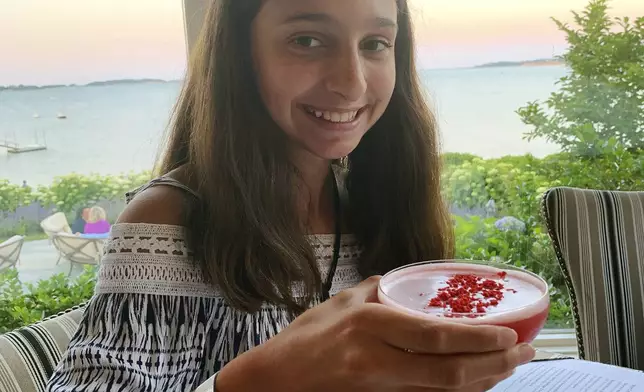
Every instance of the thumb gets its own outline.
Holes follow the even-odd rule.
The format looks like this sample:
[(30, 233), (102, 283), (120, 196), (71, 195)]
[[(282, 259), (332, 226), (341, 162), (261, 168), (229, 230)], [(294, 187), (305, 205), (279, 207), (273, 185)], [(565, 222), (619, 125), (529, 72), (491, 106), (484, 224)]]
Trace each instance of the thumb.
[(378, 286), (382, 276), (376, 275), (378, 276), (372, 276), (368, 278), (352, 289), (353, 298), (355, 302), (362, 303), (378, 303)]

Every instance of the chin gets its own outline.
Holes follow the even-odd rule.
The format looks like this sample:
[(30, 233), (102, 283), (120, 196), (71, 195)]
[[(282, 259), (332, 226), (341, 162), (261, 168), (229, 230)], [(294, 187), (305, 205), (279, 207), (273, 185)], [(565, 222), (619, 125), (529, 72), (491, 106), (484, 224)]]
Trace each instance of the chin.
[(322, 146), (318, 144), (313, 146), (308, 147), (309, 152), (318, 157), (327, 160), (337, 160), (346, 157), (356, 149), (360, 141), (356, 142), (335, 143), (321, 148)]

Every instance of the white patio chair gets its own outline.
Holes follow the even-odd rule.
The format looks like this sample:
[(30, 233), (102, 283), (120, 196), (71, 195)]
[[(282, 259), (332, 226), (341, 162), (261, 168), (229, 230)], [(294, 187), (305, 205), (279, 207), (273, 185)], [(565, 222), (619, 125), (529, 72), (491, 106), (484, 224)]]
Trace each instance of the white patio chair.
[[(65, 214), (61, 212), (57, 212), (44, 219), (40, 224), (41, 227), (47, 236), (50, 243), (53, 243), (53, 238), (56, 234), (61, 233), (66, 233), (73, 234), (66, 217)], [(63, 254), (59, 252), (59, 257), (56, 263), (57, 265), (63, 256)]]
[(72, 234), (72, 231), (66, 217), (64, 213), (58, 212), (49, 216), (43, 220), (40, 224), (41, 227), (50, 239), (56, 234), (63, 232)]
[(97, 238), (87, 238), (67, 233), (58, 233), (53, 236), (52, 240), (55, 247), (60, 253), (62, 257), (70, 261), (70, 268), (68, 274), (70, 276), (74, 264), (98, 265), (101, 260), (105, 239)]
[(17, 235), (12, 237), (6, 241), (0, 243), (0, 271), (2, 271), (14, 267), (18, 263), (23, 244), (24, 244), (24, 237)]

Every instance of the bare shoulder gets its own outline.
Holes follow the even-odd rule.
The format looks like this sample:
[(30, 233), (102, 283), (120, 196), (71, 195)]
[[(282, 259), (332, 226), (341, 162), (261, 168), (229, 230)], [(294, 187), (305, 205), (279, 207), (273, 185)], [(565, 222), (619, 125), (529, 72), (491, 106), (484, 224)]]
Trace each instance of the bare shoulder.
[(179, 188), (167, 185), (160, 184), (148, 188), (137, 194), (121, 214), (116, 223), (142, 223), (172, 225), (183, 225), (183, 216), (187, 195), (185, 191)]
[(189, 165), (184, 165), (164, 175), (163, 178), (174, 180), (172, 184), (163, 181), (147, 187), (135, 195), (126, 208), (118, 218), (117, 223), (141, 223), (165, 225), (175, 225), (179, 226), (184, 225), (184, 220), (187, 213), (186, 208), (190, 208), (190, 203), (195, 201), (195, 194), (192, 190), (193, 178)]

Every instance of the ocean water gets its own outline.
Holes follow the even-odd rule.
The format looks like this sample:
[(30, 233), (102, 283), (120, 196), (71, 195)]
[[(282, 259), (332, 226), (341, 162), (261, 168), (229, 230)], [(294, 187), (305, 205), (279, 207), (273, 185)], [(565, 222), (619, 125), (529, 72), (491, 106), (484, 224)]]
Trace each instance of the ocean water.
[[(25, 144), (45, 141), (48, 150), (21, 154), (8, 154), (0, 147), (0, 177), (19, 184), (25, 181), (31, 185), (50, 183), (54, 177), (73, 172), (111, 174), (149, 169), (157, 156), (172, 108), (181, 87), (180, 82), (150, 82), (142, 83), (76, 87), (65, 87), (37, 90), (0, 91), (0, 141), (9, 140)], [(511, 67), (422, 71), (422, 76), (430, 104), (433, 108), (439, 122), (444, 151), (473, 153), (486, 157), (531, 153), (537, 156), (543, 156), (557, 151), (557, 147), (539, 140), (528, 142), (522, 136), (528, 129), (514, 112), (529, 101), (546, 99), (556, 88), (555, 82), (567, 73), (565, 67), (551, 67)], [(57, 119), (59, 113), (66, 115), (67, 119)]]

